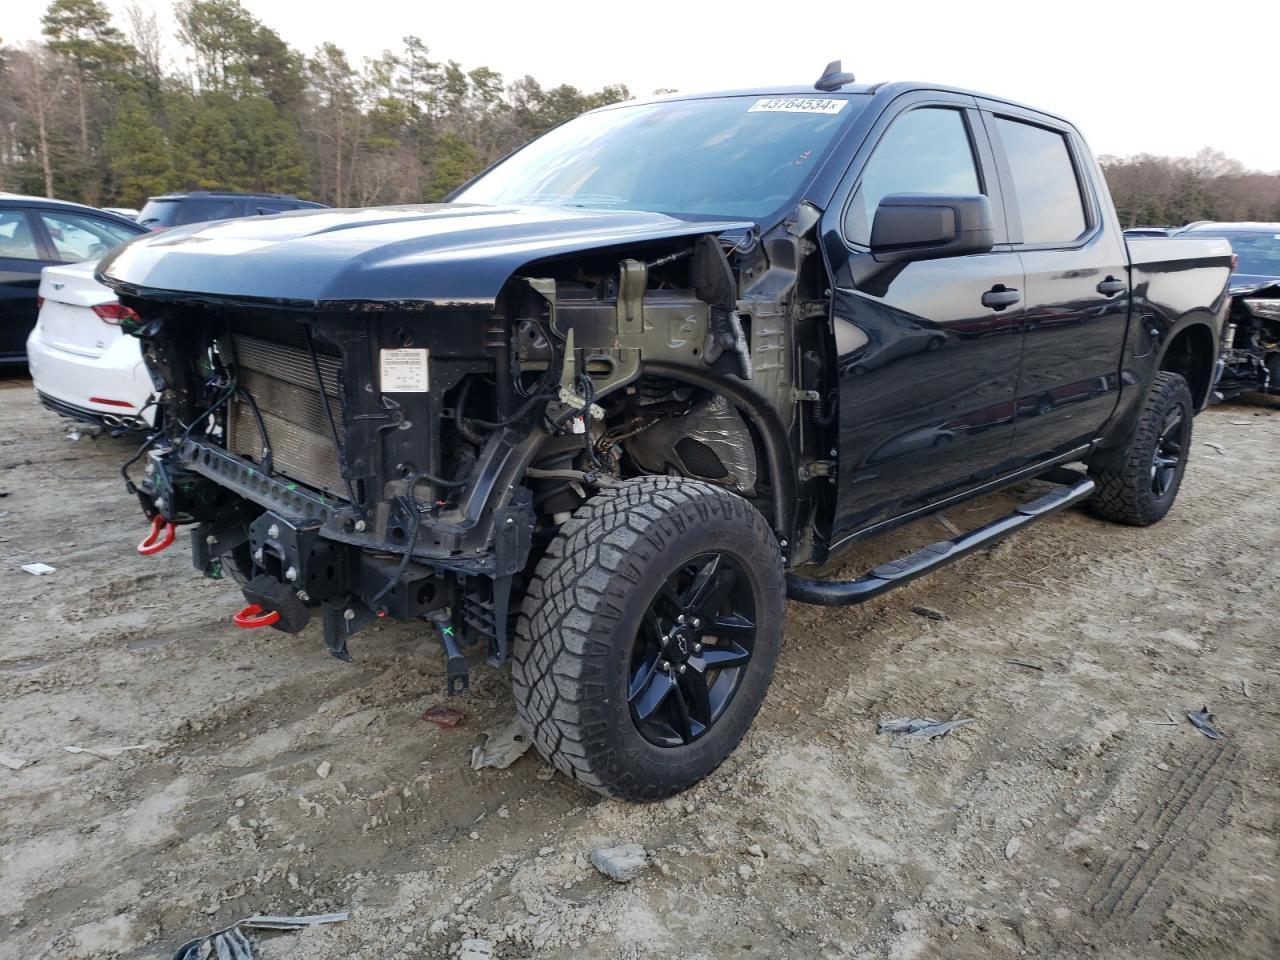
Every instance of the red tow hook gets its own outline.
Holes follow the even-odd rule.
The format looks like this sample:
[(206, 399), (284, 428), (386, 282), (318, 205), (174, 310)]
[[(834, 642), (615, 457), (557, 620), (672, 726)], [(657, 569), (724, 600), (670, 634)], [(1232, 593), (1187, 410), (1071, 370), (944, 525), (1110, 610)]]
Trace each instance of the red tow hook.
[(163, 516), (157, 513), (152, 519), (150, 531), (137, 548), (137, 552), (141, 555), (146, 556), (157, 554), (172, 545), (175, 539), (176, 528), (173, 523), (165, 520)]
[(236, 626), (246, 629), (252, 629), (272, 625), (279, 621), (280, 617), (279, 611), (264, 611), (259, 604), (250, 604), (235, 614), (232, 619)]

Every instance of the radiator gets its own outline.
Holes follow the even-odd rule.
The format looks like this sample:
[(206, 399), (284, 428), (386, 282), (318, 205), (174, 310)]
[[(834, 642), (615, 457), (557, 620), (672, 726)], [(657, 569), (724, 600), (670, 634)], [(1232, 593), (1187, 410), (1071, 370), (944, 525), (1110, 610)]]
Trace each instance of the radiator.
[[(253, 398), (262, 417), (273, 456), (273, 472), (344, 500), (347, 495), (340, 469), (340, 456), (335, 444), (308, 350), (304, 348), (237, 334), (233, 339), (240, 372), (239, 385)], [(252, 407), (237, 390), (232, 402), (228, 422), (228, 451), (260, 464), (263, 447), (261, 432)], [(343, 408), (339, 385), (341, 362), (339, 357), (318, 353), (317, 359), (330, 409), (342, 438)]]

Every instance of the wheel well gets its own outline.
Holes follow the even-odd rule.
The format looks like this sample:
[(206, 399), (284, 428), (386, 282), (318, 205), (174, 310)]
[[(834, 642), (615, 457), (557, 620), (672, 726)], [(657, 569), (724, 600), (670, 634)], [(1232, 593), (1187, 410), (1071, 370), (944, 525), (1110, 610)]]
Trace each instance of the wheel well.
[(1187, 327), (1178, 333), (1170, 343), (1161, 360), (1160, 370), (1178, 373), (1186, 379), (1197, 409), (1201, 409), (1207, 404), (1213, 380), (1213, 371), (1216, 352), (1213, 334), (1209, 327), (1198, 323)]

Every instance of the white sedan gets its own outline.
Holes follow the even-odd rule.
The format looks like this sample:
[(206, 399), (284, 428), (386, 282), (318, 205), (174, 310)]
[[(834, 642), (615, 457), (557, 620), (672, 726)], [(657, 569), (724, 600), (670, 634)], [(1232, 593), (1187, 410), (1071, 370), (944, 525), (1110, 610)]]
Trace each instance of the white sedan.
[(49, 408), (65, 416), (113, 428), (146, 431), (154, 424), (153, 386), (141, 355), (140, 342), (121, 327), (137, 319), (133, 311), (119, 303), (113, 291), (94, 280), (95, 261), (46, 267), (41, 274), (38, 321), (27, 340), (28, 366), (40, 399)]

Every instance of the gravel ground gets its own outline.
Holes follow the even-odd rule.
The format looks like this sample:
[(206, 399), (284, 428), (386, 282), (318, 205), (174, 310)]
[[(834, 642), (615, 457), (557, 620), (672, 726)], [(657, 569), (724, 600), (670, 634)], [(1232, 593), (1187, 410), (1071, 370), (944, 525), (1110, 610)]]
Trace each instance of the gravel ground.
[[(0, 379), (0, 755), (25, 765), (0, 768), (0, 957), (165, 958), (180, 942), (252, 914), (351, 910), (349, 922), (258, 939), (260, 958), (686, 958), (1275, 957), (1280, 954), (1277, 825), (1280, 728), (1277, 615), (1280, 610), (1280, 407), (1219, 406), (1197, 420), (1194, 458), (1175, 511), (1153, 529), (1118, 528), (1073, 511), (868, 605), (836, 611), (791, 605), (780, 668), (756, 727), (719, 772), (678, 799), (644, 807), (604, 800), (574, 788), (531, 751), (505, 770), (471, 770), (470, 750), (514, 715), (505, 676), (478, 665), (462, 723), (448, 730), (420, 719), (425, 709), (443, 705), (443, 660), (424, 629), (385, 624), (357, 637), (350, 666), (324, 656), (315, 624), (297, 637), (232, 627), (238, 593), (194, 574), (184, 545), (150, 559), (133, 552), (145, 528), (116, 471), (130, 447), (105, 435), (68, 439), (68, 424), (37, 406), (28, 380)], [(933, 519), (857, 550), (832, 568), (848, 574), (940, 536)], [(878, 718), (903, 715), (975, 720), (936, 740), (875, 734)], [(591, 864), (596, 847), (639, 844), (648, 860), (630, 882), (614, 882)], [(1008, 509), (1004, 495), (950, 512), (963, 528)], [(1209, 740), (1185, 715), (1207, 704), (1226, 738)], [(58, 569), (37, 578), (19, 567), (38, 560)]]

